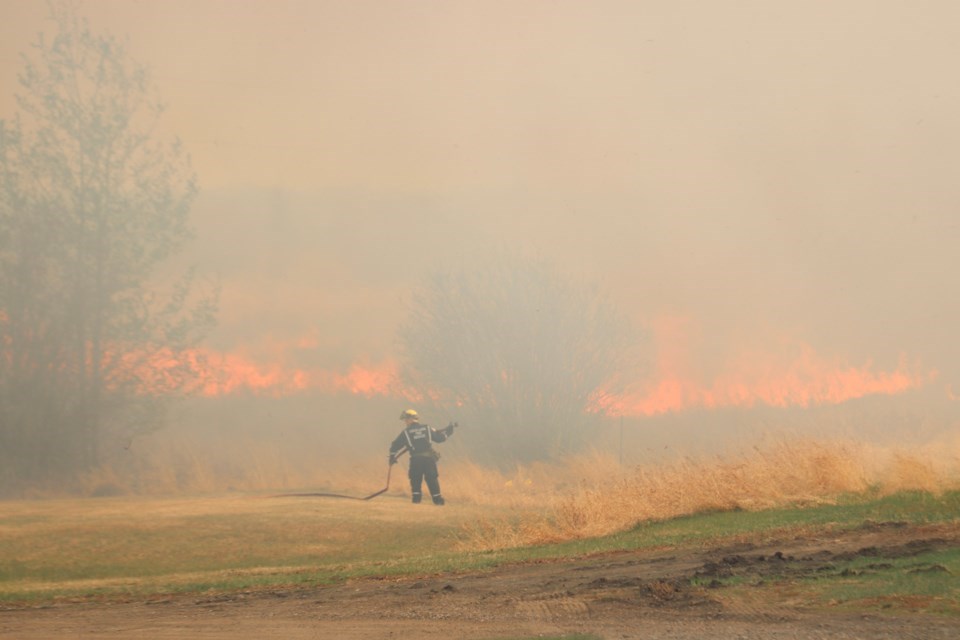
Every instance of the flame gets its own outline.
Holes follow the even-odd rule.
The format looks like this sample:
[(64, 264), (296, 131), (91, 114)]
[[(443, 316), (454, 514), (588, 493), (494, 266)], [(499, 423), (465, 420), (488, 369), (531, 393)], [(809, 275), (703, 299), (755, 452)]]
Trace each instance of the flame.
[(918, 366), (911, 366), (902, 356), (895, 370), (878, 371), (870, 361), (856, 367), (837, 358), (819, 356), (812, 347), (802, 342), (781, 340), (774, 353), (759, 351), (745, 352), (729, 362), (712, 379), (704, 380), (696, 374), (689, 355), (688, 321), (662, 318), (655, 330), (659, 347), (654, 379), (619, 395), (600, 389), (594, 396), (594, 408), (610, 415), (647, 416), (693, 409), (748, 408), (760, 405), (785, 408), (835, 404), (870, 395), (894, 395), (923, 386), (938, 376), (935, 371), (923, 373)]
[[(638, 381), (621, 394), (599, 388), (592, 398), (591, 410), (615, 416), (648, 416), (694, 409), (747, 408), (763, 405), (774, 407), (806, 407), (839, 403), (870, 395), (894, 395), (923, 386), (936, 377), (936, 372), (923, 373), (902, 358), (895, 370), (877, 370), (871, 361), (854, 366), (840, 359), (822, 356), (802, 341), (782, 339), (764, 349), (742, 350), (736, 357), (728, 358), (711, 376), (703, 373), (705, 356), (697, 351), (693, 324), (685, 319), (661, 318), (654, 326), (657, 359), (651, 379)], [(132, 371), (142, 393), (160, 393), (182, 387), (189, 379), (188, 390), (207, 397), (245, 394), (278, 397), (310, 393), (381, 396), (422, 402), (424, 395), (403, 385), (398, 363), (390, 358), (371, 364), (355, 364), (342, 371), (289, 365), (317, 345), (315, 337), (307, 337), (287, 343), (269, 341), (258, 349), (259, 358), (244, 350), (224, 353), (202, 348), (175, 353), (161, 350), (146, 358), (127, 354), (125, 366), (118, 369)]]
[(836, 404), (874, 394), (894, 395), (925, 385), (936, 373), (920, 374), (902, 363), (894, 371), (874, 371), (871, 363), (856, 367), (820, 358), (806, 349), (804, 354), (784, 371), (769, 377), (759, 377), (748, 372), (731, 372), (714, 380), (704, 387), (673, 374), (667, 374), (644, 389), (617, 396), (600, 392), (595, 399), (598, 408), (611, 415), (648, 416), (697, 408), (712, 409), (764, 405), (784, 408), (792, 406), (805, 407), (827, 404)]
[(318, 392), (330, 394), (347, 393), (369, 397), (378, 396), (393, 396), (413, 400), (420, 399), (417, 394), (400, 383), (399, 366), (392, 359), (365, 366), (356, 364), (344, 372), (315, 368), (290, 367), (281, 362), (264, 364), (241, 352), (222, 353), (206, 349), (192, 349), (175, 354), (169, 351), (160, 351), (149, 359), (142, 368), (146, 373), (139, 374), (142, 391), (153, 393), (168, 391), (174, 388), (172, 383), (180, 371), (187, 370), (193, 381), (189, 389), (202, 396), (212, 397), (243, 393), (276, 397), (282, 397), (301, 393)]

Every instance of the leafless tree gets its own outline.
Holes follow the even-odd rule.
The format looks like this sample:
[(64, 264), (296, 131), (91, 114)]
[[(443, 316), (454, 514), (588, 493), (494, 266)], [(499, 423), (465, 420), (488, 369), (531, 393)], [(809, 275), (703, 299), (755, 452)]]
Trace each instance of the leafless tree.
[(547, 457), (576, 450), (590, 441), (597, 413), (594, 398), (598, 389), (614, 383), (625, 369), (632, 366), (636, 343), (630, 325), (599, 289), (563, 276), (544, 262), (513, 257), (493, 260), (474, 271), (444, 271), (433, 274), (415, 296), (410, 316), (400, 330), (406, 378), (415, 389), (463, 419), (469, 426), (459, 432), (479, 458), (503, 464)]
[(189, 236), (188, 215), (196, 191), (194, 171), (177, 141), (164, 141), (152, 132), (163, 109), (154, 96), (145, 68), (130, 59), (123, 41), (94, 33), (69, 2), (49, 4), (56, 33), (49, 39), (41, 35), (23, 59), (17, 102), (19, 109), (12, 120), (0, 121), (0, 464), (5, 485), (70, 475), (98, 464), (104, 450), (158, 425), (158, 394), (148, 393), (147, 378), (168, 393), (183, 388), (190, 373), (184, 367), (169, 366), (162, 386), (155, 381), (157, 357), (183, 349), (214, 323), (216, 291), (196, 297), (190, 272), (161, 297), (150, 283), (158, 265), (178, 251)]

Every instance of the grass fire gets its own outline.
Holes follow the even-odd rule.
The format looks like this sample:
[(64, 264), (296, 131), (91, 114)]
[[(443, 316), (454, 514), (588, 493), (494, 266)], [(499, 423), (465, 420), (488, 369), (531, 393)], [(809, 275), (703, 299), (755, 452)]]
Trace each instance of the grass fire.
[(670, 0), (571, 2), (265, 2), (52, 0), (3, 3), (0, 50), (0, 636), (36, 640), (55, 637), (381, 638), (493, 640), (647, 638), (960, 638), (960, 393), (960, 299), (956, 295), (960, 87), (954, 81), (960, 4), (931, 0), (920, 10), (900, 3), (701, 3)]

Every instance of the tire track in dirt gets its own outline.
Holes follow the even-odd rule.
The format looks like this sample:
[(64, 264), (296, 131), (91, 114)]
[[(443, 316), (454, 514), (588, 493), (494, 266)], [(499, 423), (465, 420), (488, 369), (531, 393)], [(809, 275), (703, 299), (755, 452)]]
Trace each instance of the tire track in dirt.
[(521, 617), (531, 620), (586, 619), (590, 617), (591, 613), (589, 605), (584, 599), (572, 596), (568, 593), (556, 593), (529, 599), (520, 599), (515, 604), (515, 611)]
[(878, 639), (951, 640), (960, 637), (960, 620), (923, 614), (904, 616), (855, 616), (834, 611), (810, 611), (788, 600), (769, 601), (769, 591), (757, 590), (758, 598), (727, 601), (702, 582), (735, 574), (758, 580), (777, 573), (800, 575), (849, 557), (902, 557), (928, 550), (960, 547), (960, 523), (920, 527), (889, 523), (868, 524), (856, 530), (693, 549), (671, 549), (614, 552), (587, 557), (504, 566), (483, 572), (402, 578), (362, 579), (331, 587), (195, 596), (170, 596), (145, 602), (64, 604), (43, 609), (0, 610), (0, 638), (35, 640), (76, 636), (106, 640), (134, 637), (232, 639), (279, 637), (292, 639), (321, 637), (417, 639), (514, 637), (539, 634), (590, 633), (606, 638), (721, 639)]

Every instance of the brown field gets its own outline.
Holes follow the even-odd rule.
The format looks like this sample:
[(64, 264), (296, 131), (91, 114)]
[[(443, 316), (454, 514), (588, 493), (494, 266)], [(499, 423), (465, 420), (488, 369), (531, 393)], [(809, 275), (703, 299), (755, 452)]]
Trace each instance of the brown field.
[(728, 640), (794, 639), (953, 639), (960, 635), (960, 617), (928, 614), (930, 598), (903, 599), (887, 614), (884, 600), (867, 612), (823, 607), (788, 581), (765, 588), (721, 590), (691, 585), (691, 578), (740, 575), (762, 585), (765, 580), (775, 580), (780, 563), (809, 575), (830, 569), (832, 561), (859, 555), (893, 559), (921, 551), (960, 547), (960, 524), (930, 526), (868, 525), (852, 531), (804, 534), (754, 541), (741, 540), (693, 548), (617, 552), (555, 561), (512, 564), (488, 570), (349, 580), (342, 584), (293, 589), (277, 588), (225, 593), (158, 594), (143, 598), (67, 601), (41, 607), (0, 608), (0, 637), (37, 640), (77, 637), (116, 640), (123, 638), (261, 638), (426, 639), (456, 638), (482, 640), (551, 637), (585, 634), (590, 638), (697, 640), (704, 638)]
[[(520, 465), (507, 471), (482, 466), (453, 455), (440, 461), (444, 495), (453, 503), (491, 507), (494, 513), (511, 509), (523, 517), (485, 519), (466, 525), (463, 549), (497, 549), (604, 535), (629, 527), (638, 521), (661, 520), (706, 510), (757, 510), (786, 505), (830, 503), (839, 496), (871, 490), (882, 496), (904, 490), (943, 491), (960, 487), (960, 439), (940, 439), (923, 447), (886, 447), (849, 441), (793, 440), (752, 448), (739, 454), (687, 457), (650, 465), (622, 466), (613, 454), (594, 451), (558, 461)], [(183, 441), (163, 444), (141, 459), (136, 472), (126, 474), (108, 466), (83, 478), (82, 495), (130, 495), (153, 496), (319, 491), (364, 496), (385, 487), (387, 467), (381, 456), (328, 460), (321, 465), (292, 457), (275, 447), (254, 442), (217, 443), (216, 453)], [(409, 495), (403, 462), (393, 469), (388, 496)]]
[[(229, 579), (230, 575), (310, 571), (311, 559), (344, 554), (343, 567), (364, 563), (364, 550), (403, 554), (398, 534), (425, 541), (435, 532), (438, 553), (478, 552), (592, 537), (625, 530), (639, 521), (657, 521), (709, 510), (757, 511), (775, 506), (831, 504), (845, 494), (869, 491), (880, 496), (911, 488), (935, 493), (959, 487), (957, 442), (921, 450), (891, 449), (847, 443), (793, 441), (728, 457), (688, 458), (641, 468), (621, 468), (611, 456), (595, 452), (551, 464), (523, 465), (509, 471), (489, 469), (452, 456), (441, 463), (448, 508), (409, 505), (402, 464), (394, 470), (390, 491), (371, 502), (263, 498), (287, 489), (333, 491), (362, 496), (384, 486), (384, 460), (347, 461), (323, 471), (294, 467), (261, 447), (231, 469), (219, 469), (199, 455), (184, 465), (185, 450), (156, 450), (153, 465), (134, 478), (109, 468), (87, 477), (84, 492), (122, 494), (102, 500), (59, 498), (5, 503), (6, 533), (33, 535), (36, 562), (68, 563), (112, 529), (127, 527), (146, 536), (178, 530), (201, 517), (209, 521), (263, 523), (263, 531), (223, 529), (189, 549), (181, 540), (167, 548), (120, 547), (131, 566), (153, 552), (153, 575), (136, 576), (120, 568), (116, 577), (70, 578), (70, 588), (108, 595), (66, 597), (34, 604), (10, 604), (0, 611), (0, 637), (32, 639), (76, 636), (113, 639), (137, 636), (168, 638), (338, 637), (345, 638), (510, 638), (585, 633), (605, 638), (960, 638), (957, 616), (926, 616), (927, 601), (898, 605), (890, 615), (825, 611), (790, 586), (753, 592), (689, 587), (691, 576), (708, 576), (719, 567), (762, 581), (768, 557), (796, 558), (812, 576), (838, 559), (876, 548), (894, 558), (922, 549), (953, 549), (960, 546), (960, 525), (955, 522), (928, 526), (879, 523), (854, 530), (796, 530), (789, 534), (708, 541), (700, 547), (647, 549), (546, 561), (512, 563), (493, 569), (356, 576), (327, 586), (291, 587), (267, 582), (257, 589), (171, 592), (170, 585)], [(62, 590), (63, 581), (8, 582), (5, 589)], [(76, 550), (55, 534), (57, 526), (73, 532)], [(276, 566), (285, 557), (303, 557), (302, 567)], [(210, 556), (243, 568), (225, 571), (210, 563)], [(108, 593), (115, 586), (130, 587), (125, 596)], [(339, 521), (347, 538), (336, 538)]]
[[(572, 488), (596, 487), (611, 481), (622, 487), (622, 481), (659, 484), (667, 478), (700, 484), (700, 489), (710, 493), (709, 484), (721, 489), (744, 488), (756, 481), (775, 480), (777, 491), (788, 498), (809, 492), (857, 491), (868, 485), (880, 485), (893, 492), (904, 488), (934, 490), (960, 480), (960, 436), (948, 432), (920, 447), (910, 444), (885, 446), (849, 440), (782, 438), (773, 444), (757, 445), (733, 454), (693, 455), (623, 466), (612, 452), (593, 451), (557, 461), (519, 465), (507, 472), (474, 464), (464, 455), (445, 455), (441, 463), (445, 487), (467, 501), (483, 504), (541, 504), (544, 497), (569, 494)], [(386, 470), (385, 454), (372, 456), (342, 455), (323, 457), (315, 451), (304, 452), (282, 448), (259, 439), (221, 439), (208, 443), (177, 437), (161, 438), (144, 446), (130, 465), (107, 465), (83, 478), (77, 492), (84, 496), (101, 492), (119, 495), (174, 495), (236, 491), (250, 492), (322, 486), (351, 488), (362, 492), (381, 482)], [(35, 492), (32, 497), (57, 496), (55, 492)], [(706, 472), (713, 480), (701, 484), (697, 479)]]

